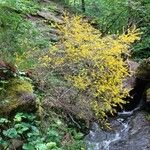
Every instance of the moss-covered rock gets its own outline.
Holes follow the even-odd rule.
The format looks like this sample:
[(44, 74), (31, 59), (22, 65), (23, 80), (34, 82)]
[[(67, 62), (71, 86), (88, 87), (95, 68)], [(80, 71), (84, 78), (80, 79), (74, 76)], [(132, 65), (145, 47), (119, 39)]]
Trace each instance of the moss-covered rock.
[(32, 84), (28, 81), (23, 79), (18, 78), (14, 78), (10, 80), (3, 86), (3, 91), (1, 91), (0, 100), (0, 115), (8, 115), (13, 111), (33, 111), (31, 110), (35, 109), (35, 97), (33, 93), (33, 88)]
[(149, 80), (150, 82), (150, 57), (148, 58), (143, 60), (137, 69), (136, 73), (136, 77), (140, 79), (147, 80)]
[(11, 97), (14, 96), (16, 97), (17, 96), (20, 94), (25, 93), (29, 93), (33, 94), (33, 87), (29, 81), (21, 79), (15, 78), (13, 80), (12, 78), (9, 82), (9, 85), (7, 87), (7, 94), (11, 96)]

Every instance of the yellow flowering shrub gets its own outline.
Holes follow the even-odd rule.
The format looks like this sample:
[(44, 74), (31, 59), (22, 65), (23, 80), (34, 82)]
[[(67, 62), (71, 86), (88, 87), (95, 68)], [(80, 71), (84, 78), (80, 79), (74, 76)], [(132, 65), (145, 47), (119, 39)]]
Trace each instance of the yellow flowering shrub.
[(120, 35), (110, 35), (102, 37), (100, 32), (89, 24), (79, 16), (74, 16), (70, 18), (66, 16), (64, 18), (64, 24), (58, 26), (60, 32), (61, 40), (48, 51), (46, 55), (45, 53), (40, 59), (41, 64), (46, 67), (50, 68), (53, 73), (61, 75), (66, 81), (72, 84), (72, 86), (80, 90), (82, 94), (86, 94), (88, 97), (87, 101), (90, 103), (91, 109), (94, 113), (96, 117), (102, 119), (106, 117), (106, 112), (114, 112), (113, 108), (117, 105), (121, 105), (125, 102), (121, 99), (127, 96), (128, 93), (126, 89), (123, 88), (123, 79), (127, 77), (128, 73), (127, 66), (123, 60), (122, 55), (123, 53), (127, 53), (130, 46), (135, 40), (139, 40), (139, 31), (134, 27), (128, 30), (128, 33)]

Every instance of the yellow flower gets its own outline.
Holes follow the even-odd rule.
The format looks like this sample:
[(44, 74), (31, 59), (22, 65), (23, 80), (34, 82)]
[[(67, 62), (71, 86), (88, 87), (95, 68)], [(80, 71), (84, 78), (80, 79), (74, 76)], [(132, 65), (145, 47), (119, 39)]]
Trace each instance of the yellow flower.
[(44, 64), (50, 64), (45, 66), (55, 70), (61, 74), (63, 74), (65, 79), (71, 84), (79, 90), (83, 91), (90, 97), (86, 99), (93, 102), (89, 104), (97, 117), (103, 120), (106, 115), (106, 112), (110, 111), (112, 114), (114, 111), (113, 107), (118, 104), (120, 105), (125, 102), (121, 99), (128, 95), (127, 90), (122, 89), (122, 84), (123, 80), (128, 74), (128, 70), (125, 63), (122, 58), (122, 53), (128, 54), (129, 52), (128, 50), (130, 45), (136, 40), (140, 40), (139, 36), (141, 33), (134, 27), (128, 30), (128, 32), (116, 37), (110, 36), (101, 37), (101, 33), (95, 29), (89, 24), (79, 16), (74, 16), (71, 18), (65, 15), (64, 20), (65, 24), (58, 26), (62, 36), (60, 42), (53, 46), (49, 52), (42, 57)]

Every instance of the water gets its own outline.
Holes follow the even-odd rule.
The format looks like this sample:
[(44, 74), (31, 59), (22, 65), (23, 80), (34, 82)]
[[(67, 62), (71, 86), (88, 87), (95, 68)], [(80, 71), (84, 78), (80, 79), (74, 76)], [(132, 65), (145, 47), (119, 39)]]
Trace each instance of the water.
[[(129, 112), (124, 112), (120, 113), (118, 118), (111, 121), (112, 128), (114, 128), (114, 130), (109, 132), (103, 130), (99, 128), (99, 126), (95, 123), (94, 122), (91, 130), (90, 133), (86, 136), (85, 141), (86, 139), (87, 150), (110, 150), (110, 145), (117, 142), (121, 140), (127, 136), (128, 136), (129, 128), (129, 122), (127, 118), (125, 118), (125, 116), (131, 116), (133, 113), (133, 111)], [(123, 117), (119, 117), (122, 116), (124, 116)]]

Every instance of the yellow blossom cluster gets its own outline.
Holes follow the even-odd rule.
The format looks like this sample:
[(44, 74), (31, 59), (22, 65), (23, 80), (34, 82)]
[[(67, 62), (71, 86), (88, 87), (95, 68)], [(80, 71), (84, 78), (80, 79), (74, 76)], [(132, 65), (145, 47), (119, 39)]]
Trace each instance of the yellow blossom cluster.
[(64, 24), (58, 26), (61, 34), (61, 38), (60, 42), (53, 46), (40, 60), (42, 63), (46, 64), (45, 66), (50, 68), (56, 73), (61, 73), (65, 80), (81, 91), (90, 97), (86, 100), (90, 103), (92, 109), (97, 117), (101, 119), (106, 117), (106, 112), (114, 112), (113, 108), (117, 105), (121, 105), (125, 102), (121, 99), (128, 94), (126, 89), (124, 89), (122, 83), (123, 79), (127, 77), (128, 73), (127, 66), (123, 60), (122, 55), (123, 53), (127, 54), (130, 46), (135, 40), (139, 40), (139, 31), (134, 27), (128, 30), (128, 32), (121, 35), (110, 35), (103, 37), (99, 31), (95, 29), (80, 16), (74, 16), (71, 18), (65, 15), (64, 20)]

